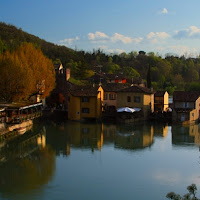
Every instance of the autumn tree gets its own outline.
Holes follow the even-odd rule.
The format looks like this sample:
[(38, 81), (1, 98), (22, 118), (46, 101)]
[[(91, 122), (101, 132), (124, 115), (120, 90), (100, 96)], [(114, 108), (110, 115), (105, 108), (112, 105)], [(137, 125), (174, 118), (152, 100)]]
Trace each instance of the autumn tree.
[(52, 63), (49, 59), (44, 56), (41, 50), (37, 49), (31, 44), (23, 44), (15, 51), (11, 53), (7, 52), (3, 53), (0, 57), (0, 88), (1, 100), (8, 102), (24, 100), (27, 100), (32, 94), (39, 93), (44, 97), (48, 96), (50, 92), (55, 86), (55, 72), (54, 67)]

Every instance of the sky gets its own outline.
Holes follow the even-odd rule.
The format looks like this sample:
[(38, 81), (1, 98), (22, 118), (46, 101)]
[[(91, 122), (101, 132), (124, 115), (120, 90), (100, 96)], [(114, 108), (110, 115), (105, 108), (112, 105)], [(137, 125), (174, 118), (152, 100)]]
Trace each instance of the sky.
[(106, 53), (119, 54), (123, 52), (129, 53), (133, 51), (137, 51), (153, 52), (164, 57), (167, 53), (195, 57), (200, 55), (200, 0), (122, 0), (32, 0), (0, 0), (0, 21), (13, 25), (29, 33), (39, 37), (49, 42), (59, 45), (64, 45), (73, 49), (91, 52), (94, 50), (100, 49)]

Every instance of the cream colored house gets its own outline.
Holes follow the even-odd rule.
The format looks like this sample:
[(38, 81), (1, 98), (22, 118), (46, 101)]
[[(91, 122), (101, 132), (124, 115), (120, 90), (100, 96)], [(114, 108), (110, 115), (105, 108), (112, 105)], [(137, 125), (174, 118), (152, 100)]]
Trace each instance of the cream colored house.
[(117, 108), (126, 107), (137, 108), (141, 108), (141, 110), (143, 114), (143, 118), (146, 119), (151, 112), (154, 112), (154, 92), (149, 89), (148, 88), (135, 85), (133, 86), (117, 91)]

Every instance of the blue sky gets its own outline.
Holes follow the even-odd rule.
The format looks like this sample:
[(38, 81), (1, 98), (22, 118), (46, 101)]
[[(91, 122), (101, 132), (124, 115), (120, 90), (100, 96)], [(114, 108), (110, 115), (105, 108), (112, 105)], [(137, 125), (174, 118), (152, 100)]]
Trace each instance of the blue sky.
[(93, 50), (99, 48), (108, 53), (116, 53), (136, 51), (142, 50), (148, 52), (154, 52), (164, 56), (167, 53), (175, 53), (179, 55), (184, 55), (196, 57), (200, 54), (200, 11), (199, 13), (200, 4), (200, 0), (142, 0), (90, 0), (0, 0), (0, 21), (11, 24), (23, 29), (25, 31), (53, 43), (60, 45), (64, 45), (70, 48), (92, 52)]

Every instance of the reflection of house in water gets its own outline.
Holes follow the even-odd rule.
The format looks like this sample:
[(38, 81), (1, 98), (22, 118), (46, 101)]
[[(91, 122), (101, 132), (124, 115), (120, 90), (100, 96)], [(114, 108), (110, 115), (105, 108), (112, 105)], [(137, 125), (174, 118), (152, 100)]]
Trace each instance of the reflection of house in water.
[(107, 143), (113, 143), (113, 142), (115, 139), (117, 130), (117, 126), (114, 124), (104, 124), (103, 126), (103, 130), (104, 144)]
[(154, 136), (156, 136), (167, 137), (168, 131), (168, 125), (164, 126), (163, 124), (156, 124), (154, 127)]
[(130, 149), (134, 150), (137, 149), (142, 149), (148, 147), (150, 147), (153, 143), (153, 135), (154, 135), (153, 131), (153, 126), (142, 126), (138, 127), (134, 126), (130, 126), (126, 125), (127, 126), (121, 126), (118, 128), (115, 140), (115, 147), (119, 148)]
[(199, 128), (198, 124), (189, 124), (191, 125), (179, 126), (172, 126), (172, 144), (179, 145), (185, 145), (190, 144), (199, 145), (200, 143), (200, 139)]
[(70, 129), (68, 130), (69, 136), (69, 140), (70, 144), (74, 147), (83, 148), (91, 148), (93, 152), (96, 147), (100, 151), (103, 145), (103, 137), (102, 124), (97, 123), (91, 124), (84, 123), (80, 123), (76, 122), (78, 123), (73, 123), (69, 124), (68, 128)]
[(28, 132), (22, 135), (20, 135), (6, 142), (7, 141), (3, 141), (3, 143), (0, 147), (0, 162), (5, 162), (12, 158), (22, 158), (26, 157), (30, 155), (37, 150), (45, 148), (46, 144), (46, 131), (44, 127), (40, 132), (36, 134), (37, 133), (32, 132)]

